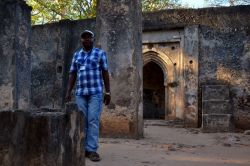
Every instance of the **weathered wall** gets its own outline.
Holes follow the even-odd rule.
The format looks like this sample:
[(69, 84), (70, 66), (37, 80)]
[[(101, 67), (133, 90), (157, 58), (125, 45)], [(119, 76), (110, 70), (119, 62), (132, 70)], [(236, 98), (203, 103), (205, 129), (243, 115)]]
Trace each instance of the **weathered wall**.
[[(197, 114), (197, 108), (201, 110), (201, 102), (198, 108), (197, 103), (201, 96), (201, 89), (199, 89), (199, 96), (195, 95), (196, 90), (194, 85), (197, 85), (197, 67), (203, 67), (199, 73), (199, 87), (206, 83), (206, 81), (211, 82), (210, 78), (214, 78), (213, 73), (217, 71), (224, 72), (224, 69), (218, 67), (211, 62), (213, 62), (225, 64), (234, 68), (234, 65), (245, 66), (238, 71), (243, 75), (235, 77), (234, 82), (239, 80), (246, 83), (239, 83), (230, 90), (233, 94), (234, 105), (233, 109), (237, 110), (234, 115), (237, 125), (242, 127), (249, 123), (249, 114), (247, 110), (249, 109), (249, 88), (242, 89), (242, 87), (248, 87), (249, 77), (247, 72), (249, 69), (249, 41), (246, 37), (249, 33), (249, 21), (248, 17), (250, 10), (250, 6), (235, 6), (237, 7), (193, 9), (169, 10), (143, 14), (143, 31), (146, 32), (159, 30), (159, 32), (167, 31), (173, 29), (180, 31), (184, 31), (184, 42), (182, 42), (183, 53), (182, 66), (178, 67), (184, 74), (185, 82), (183, 82), (182, 92), (180, 94), (185, 96), (185, 102), (178, 108), (184, 108), (185, 114), (186, 122), (192, 126), (197, 125)], [(64, 106), (64, 100), (68, 71), (72, 56), (75, 50), (80, 47), (79, 36), (83, 29), (89, 29), (95, 32), (96, 24), (94, 18), (89, 20), (67, 21), (51, 24), (36, 26), (33, 27), (32, 48), (32, 107), (52, 107), (59, 108)], [(110, 39), (115, 44), (118, 40), (116, 36), (125, 34), (122, 29), (124, 24), (120, 23), (118, 17), (112, 20), (117, 31), (109, 31)], [(126, 61), (127, 57), (117, 58), (116, 52), (110, 51), (109, 56), (111, 71), (116, 71), (126, 64), (116, 64), (116, 61)], [(115, 112), (114, 103), (107, 108), (112, 114), (126, 117), (126, 113)], [(123, 82), (120, 84), (112, 84), (112, 88), (117, 89), (122, 89), (130, 84)], [(237, 36), (234, 31), (236, 29), (244, 29), (246, 33)], [(116, 129), (121, 131), (130, 130), (129, 125), (124, 125)], [(234, 64), (233, 59), (236, 57), (242, 59)], [(208, 26), (200, 30), (197, 24)], [(234, 52), (233, 56), (224, 56), (229, 52)], [(135, 71), (130, 69), (124, 77), (129, 78), (128, 73)], [(219, 29), (223, 29), (228, 31), (222, 33)], [(116, 123), (123, 121), (119, 118)], [(209, 61), (205, 60), (209, 54)], [(212, 64), (209, 68), (205, 66)], [(106, 40), (102, 42), (108, 44)], [(116, 93), (112, 95), (119, 96)], [(222, 57), (218, 56), (223, 53)], [(201, 58), (196, 59), (199, 55)], [(236, 43), (236, 49), (234, 44), (232, 43)], [(108, 35), (103, 33), (102, 35)]]
[(31, 75), (32, 85), (32, 106), (38, 107), (45, 106), (53, 108), (60, 108), (62, 105), (63, 87), (64, 69), (65, 57), (68, 50), (69, 38), (69, 30), (67, 22), (62, 22), (55, 24), (51, 24), (47, 26), (37, 26), (33, 27), (33, 32), (31, 40), (32, 44), (32, 71)]
[(142, 115), (143, 115), (142, 104), (142, 70), (141, 47), (141, 28), (141, 1), (134, 1), (126, 0), (122, 1), (116, 0), (100, 0), (98, 3), (98, 8), (96, 28), (97, 34), (97, 45), (107, 51), (109, 62), (111, 87), (112, 101), (108, 108), (103, 111), (102, 118), (102, 134), (109, 136), (117, 136), (138, 138), (142, 136), (143, 132)]
[[(64, 105), (64, 92), (67, 81), (67, 74), (70, 62), (73, 54), (76, 49), (80, 48), (79, 39), (79, 34), (85, 29), (89, 29), (95, 32), (95, 19), (86, 19), (88, 20), (68, 21), (63, 21), (58, 23), (35, 26), (33, 26), (32, 31), (31, 45), (32, 49), (32, 107), (38, 107), (47, 106), (59, 108)], [(161, 11), (153, 13), (143, 13), (143, 31), (154, 30), (166, 30), (170, 28), (182, 28), (189, 24), (201, 24), (219, 27), (243, 27), (245, 28), (250, 25), (247, 15), (250, 9), (250, 6), (236, 6), (238, 7), (222, 8), (192, 9), (171, 10)], [(41, 97), (43, 96), (47, 96), (47, 98)], [(46, 74), (48, 73), (54, 73), (52, 74)]]
[(144, 13), (143, 16), (143, 31), (170, 29), (187, 26), (188, 25), (204, 25), (220, 29), (220, 28), (225, 29), (225, 28), (232, 29), (237, 28), (241, 29), (243, 28), (249, 31), (250, 23), (249, 15), (250, 11), (250, 5), (244, 5), (246, 6), (223, 7), (210, 8), (194, 9), (181, 9), (161, 10), (163, 11)]
[(92, 20), (78, 21), (66, 21), (68, 20), (57, 23), (38, 26), (34, 26), (31, 31), (33, 31), (31, 40), (32, 46), (32, 72), (31, 76), (32, 80), (32, 107), (38, 108), (44, 106), (54, 108), (59, 108), (64, 107), (64, 99), (68, 75), (69, 66), (74, 52), (75, 51), (80, 48), (80, 40), (79, 36), (82, 31), (86, 28), (93, 29), (92, 27), (94, 22)]
[(233, 131), (234, 127), (233, 120), (233, 110), (231, 106), (230, 100), (229, 89), (228, 85), (211, 85), (205, 84), (207, 85), (202, 86), (202, 99), (201, 97), (202, 103), (202, 131), (205, 132), (226, 132)]
[(249, 98), (250, 94), (250, 60), (249, 51), (250, 39), (244, 31), (220, 31), (216, 29), (209, 27), (201, 26), (199, 34), (200, 38), (200, 45), (199, 68), (199, 85), (200, 89), (203, 85), (229, 85), (230, 99), (235, 119), (234, 120), (237, 127), (250, 128), (250, 120), (249, 116), (250, 110), (250, 102)]
[(77, 166), (85, 166), (84, 145), (84, 135), (83, 131), (84, 125), (84, 119), (82, 114), (76, 110), (76, 106), (72, 105), (69, 105), (64, 113), (60, 110), (41, 110), (23, 111), (19, 110), (13, 111), (4, 111), (0, 112), (0, 165), (3, 166), (70, 166), (72, 165)]
[(0, 27), (0, 36), (1, 34), (0, 43), (0, 95), (0, 110), (12, 109), (16, 108), (27, 109), (30, 103), (30, 48), (29, 42), (31, 32), (30, 13), (31, 9), (21, 0), (5, 0), (0, 2), (0, 20), (1, 18)]
[(184, 108), (185, 122), (186, 126), (194, 127), (198, 127), (198, 100), (199, 102), (198, 95), (198, 79), (199, 61), (199, 27), (197, 26), (188, 26), (185, 28), (184, 37), (184, 49), (183, 56), (184, 62), (183, 60), (184, 78)]

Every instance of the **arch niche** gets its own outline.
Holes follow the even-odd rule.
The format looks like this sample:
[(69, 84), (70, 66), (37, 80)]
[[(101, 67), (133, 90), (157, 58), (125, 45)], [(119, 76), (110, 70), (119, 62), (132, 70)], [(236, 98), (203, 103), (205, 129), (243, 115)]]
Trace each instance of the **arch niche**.
[(143, 52), (143, 68), (148, 64), (153, 62), (159, 66), (162, 70), (164, 78), (163, 77), (164, 89), (164, 108), (165, 113), (163, 119), (167, 120), (170, 119), (175, 119), (176, 115), (175, 109), (176, 107), (176, 88), (172, 88), (169, 86), (169, 83), (174, 82), (176, 77), (176, 73), (175, 69), (174, 64), (168, 56), (164, 53), (160, 51), (153, 48), (151, 49), (144, 49)]

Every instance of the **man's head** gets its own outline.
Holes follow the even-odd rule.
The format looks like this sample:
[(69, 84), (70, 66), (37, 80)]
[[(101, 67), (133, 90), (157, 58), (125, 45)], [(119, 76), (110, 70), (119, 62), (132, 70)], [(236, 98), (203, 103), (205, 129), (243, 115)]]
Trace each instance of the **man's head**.
[(86, 51), (88, 51), (92, 49), (94, 41), (94, 33), (92, 31), (88, 30), (84, 30), (81, 34), (81, 41), (82, 45)]

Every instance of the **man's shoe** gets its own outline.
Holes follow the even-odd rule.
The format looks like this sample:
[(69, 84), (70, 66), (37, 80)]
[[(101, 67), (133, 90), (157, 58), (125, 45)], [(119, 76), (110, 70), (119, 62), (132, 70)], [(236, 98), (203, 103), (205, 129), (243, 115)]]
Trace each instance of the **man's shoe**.
[(94, 152), (92, 152), (86, 151), (85, 153), (85, 157), (89, 158), (91, 161), (97, 162), (101, 160), (101, 159), (98, 153)]
[(90, 152), (89, 151), (85, 151), (85, 157), (87, 157), (88, 156)]

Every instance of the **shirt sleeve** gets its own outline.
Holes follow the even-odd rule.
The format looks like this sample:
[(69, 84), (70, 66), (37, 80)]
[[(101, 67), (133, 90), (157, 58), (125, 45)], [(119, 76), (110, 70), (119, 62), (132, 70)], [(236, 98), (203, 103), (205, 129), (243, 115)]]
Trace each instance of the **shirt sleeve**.
[(76, 58), (76, 52), (73, 56), (70, 68), (69, 73), (73, 73), (77, 72)]
[(108, 62), (106, 52), (103, 51), (101, 55), (100, 64), (101, 70), (109, 71), (108, 70), (109, 66), (108, 68)]

